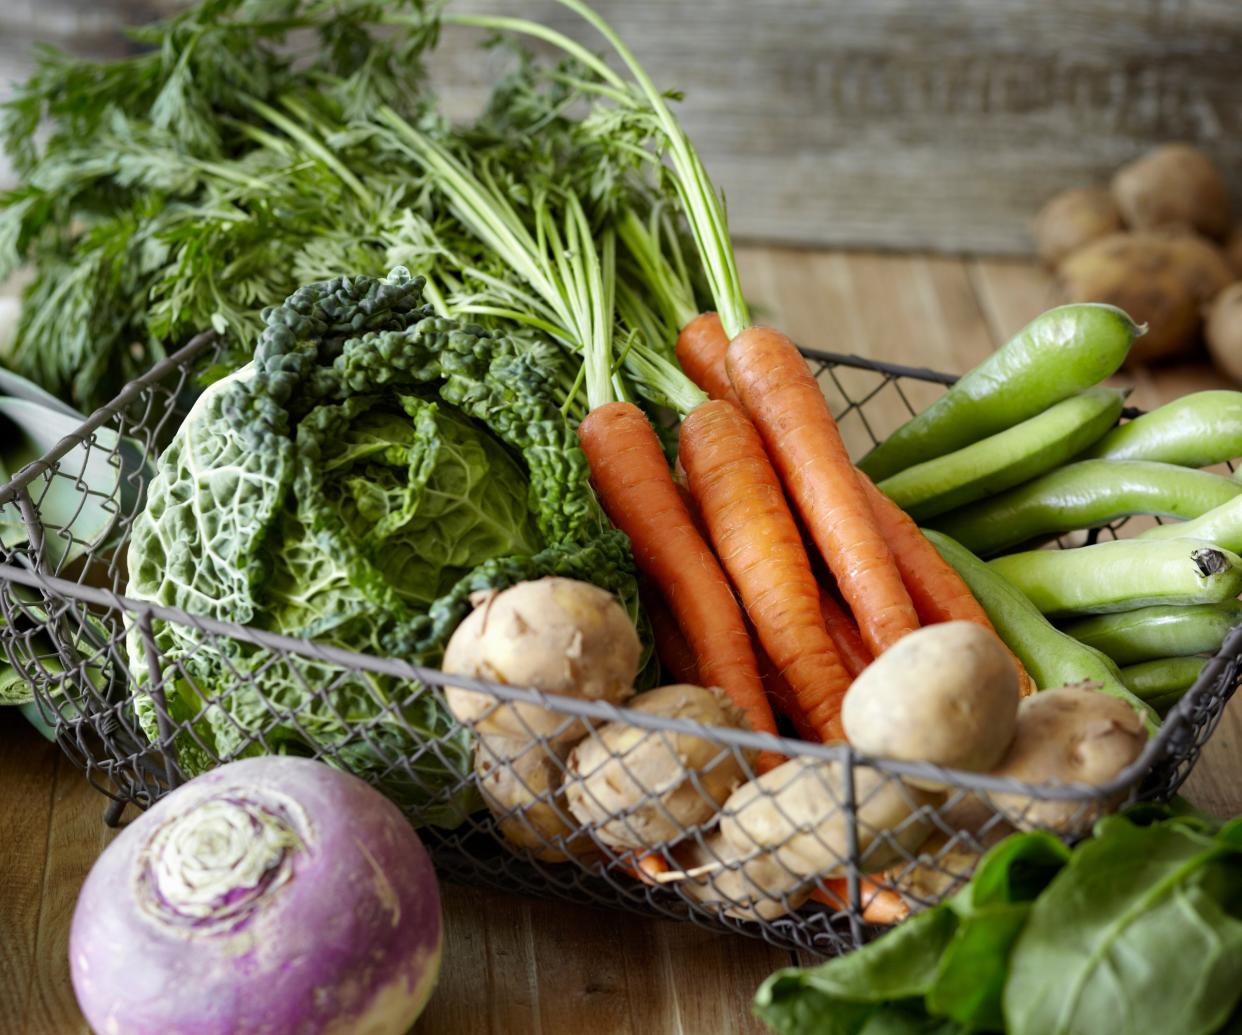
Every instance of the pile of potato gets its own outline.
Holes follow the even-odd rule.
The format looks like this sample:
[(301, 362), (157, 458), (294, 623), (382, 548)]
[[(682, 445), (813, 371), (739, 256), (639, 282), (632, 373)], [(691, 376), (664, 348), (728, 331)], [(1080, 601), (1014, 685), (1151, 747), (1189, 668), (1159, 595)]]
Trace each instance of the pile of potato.
[(1040, 258), (1055, 271), (1067, 301), (1112, 303), (1124, 309), (1137, 321), (1148, 325), (1148, 333), (1134, 342), (1129, 362), (1146, 363), (1192, 349), (1203, 336), (1216, 364), (1233, 378), (1242, 382), (1242, 224), (1234, 225), (1225, 178), (1207, 155), (1188, 145), (1171, 143), (1119, 169), (1108, 188), (1094, 186), (1068, 190), (1052, 198), (1036, 216), (1033, 231)]
[[(942, 782), (886, 774), (866, 765), (849, 772), (837, 761), (797, 756), (756, 777), (754, 753), (679, 729), (647, 729), (622, 721), (595, 723), (528, 702), (501, 702), (488, 693), (456, 685), (444, 691), (453, 714), (476, 733), (475, 778), (502, 838), (516, 851), (545, 862), (615, 860), (636, 876), (677, 887), (690, 899), (741, 919), (771, 919), (799, 908), (824, 880), (848, 875), (852, 844), (860, 868), (884, 877), (916, 907), (969, 877), (977, 856), (956, 833), (951, 844), (935, 825), (976, 834), (976, 849), (1019, 827), (1081, 832), (1096, 815), (1065, 801), (1034, 801), (1022, 794), (953, 795)], [(1146, 739), (1143, 724), (1127, 703), (1082, 686), (1049, 690), (1021, 700), (1014, 664), (994, 636), (974, 623), (952, 622), (925, 628), (904, 638), (862, 672), (846, 695), (841, 719), (852, 747), (866, 755), (1040, 782), (1105, 784), (1138, 756)], [(620, 706), (640, 713), (709, 726), (747, 729), (743, 714), (720, 689), (678, 684), (634, 694), (641, 652), (634, 626), (614, 597), (586, 583), (552, 577), (481, 595), (450, 641), (444, 660), (445, 672)], [(851, 777), (856, 820), (852, 831), (846, 805)], [(926, 847), (916, 866), (907, 861)], [(1013, 824), (998, 821), (998, 807)]]

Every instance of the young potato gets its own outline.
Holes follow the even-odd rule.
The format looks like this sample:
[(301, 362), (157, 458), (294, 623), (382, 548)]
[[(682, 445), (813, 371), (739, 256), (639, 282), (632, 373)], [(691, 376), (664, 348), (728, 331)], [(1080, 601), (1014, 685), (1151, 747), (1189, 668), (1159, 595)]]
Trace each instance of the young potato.
[(545, 862), (561, 862), (597, 851), (593, 841), (581, 832), (569, 811), (561, 792), (564, 756), (569, 750), (526, 740), (495, 737), (479, 737), (475, 751), (475, 777), (485, 802), (505, 840), (520, 854), (527, 854)]
[(1064, 258), (1093, 240), (1123, 230), (1121, 217), (1111, 193), (1103, 187), (1085, 187), (1062, 191), (1047, 202), (1035, 217), (1032, 229), (1039, 257), (1048, 266), (1055, 269)]
[[(720, 832), (742, 857), (756, 851), (771, 851), (788, 871), (808, 879), (845, 874), (848, 868), (849, 836), (841, 767), (837, 762), (798, 757), (741, 786), (729, 799), (721, 811)], [(854, 767), (854, 788), (860, 868), (871, 873), (889, 867), (916, 850), (932, 831), (925, 817), (913, 813), (937, 800), (935, 795), (865, 766)]]
[(1224, 246), (1224, 253), (1236, 278), (1242, 278), (1242, 224), (1235, 227)]
[(1157, 149), (1119, 169), (1112, 180), (1112, 191), (1125, 223), (1133, 229), (1143, 230), (1170, 227), (1189, 227), (1212, 238), (1222, 239), (1228, 231), (1231, 223), (1228, 189), (1220, 170), (1205, 153), (1187, 144), (1170, 144)]
[[(902, 638), (860, 673), (845, 695), (842, 710), (843, 726), (849, 743), (861, 753), (907, 761), (925, 761), (949, 768), (986, 771), (999, 761), (1015, 731), (1020, 691), (1014, 663), (994, 633), (973, 622), (955, 621), (927, 626)], [(922, 784), (936, 790), (941, 784)]]
[(1167, 236), (1156, 234), (1121, 233), (1098, 239), (1068, 256), (1057, 273), (1065, 296), (1072, 302), (1106, 302), (1124, 309), (1136, 322), (1148, 324), (1147, 332), (1135, 340), (1126, 361), (1138, 365), (1181, 351), (1194, 343), (1201, 325), (1201, 301), (1192, 276), (1185, 275), (1183, 253)]
[[(1082, 683), (1044, 691), (1023, 700), (1020, 706), (1015, 737), (993, 775), (1013, 778), (1028, 783), (1083, 784), (1098, 786), (1110, 781), (1139, 756), (1147, 739), (1143, 722), (1130, 704), (1094, 689), (1095, 684)], [(1061, 834), (1071, 835), (1087, 831), (1100, 814), (1111, 807), (1065, 800), (1038, 800), (1022, 794), (997, 792), (991, 798), (1019, 830), (1046, 828)]]
[[(701, 904), (722, 906), (725, 915), (744, 920), (771, 920), (798, 909), (812, 893), (813, 884), (784, 866), (775, 853), (766, 851), (741, 852), (716, 830), (704, 838), (702, 845), (696, 840), (688, 841), (676, 855), (683, 868), (682, 879), (675, 884), (687, 897)], [(670, 872), (665, 879), (674, 878), (675, 874)]]
[[(458, 626), (446, 647), (443, 671), (580, 699), (620, 704), (631, 696), (642, 650), (634, 625), (615, 597), (590, 583), (552, 577), (518, 584), (503, 591), (478, 594), (473, 611)], [(563, 744), (575, 741), (585, 733), (585, 725), (538, 705), (525, 703), (499, 704), (493, 696), (457, 687), (445, 687), (446, 702), (456, 718), (482, 734), (530, 740), (542, 736)]]
[[(613, 847), (652, 848), (681, 840), (691, 828), (707, 823), (746, 775), (737, 751), (694, 734), (646, 730), (621, 721), (604, 724), (576, 746), (569, 755), (566, 797), (571, 813), (601, 842)], [(709, 725), (748, 729), (742, 711), (719, 689), (677, 684), (651, 690), (634, 698), (629, 707), (637, 711)], [(748, 766), (753, 763), (753, 752), (742, 752)]]
[(1237, 382), (1242, 383), (1242, 281), (1230, 286), (1218, 296), (1209, 311), (1205, 331), (1207, 346), (1214, 362), (1220, 370)]

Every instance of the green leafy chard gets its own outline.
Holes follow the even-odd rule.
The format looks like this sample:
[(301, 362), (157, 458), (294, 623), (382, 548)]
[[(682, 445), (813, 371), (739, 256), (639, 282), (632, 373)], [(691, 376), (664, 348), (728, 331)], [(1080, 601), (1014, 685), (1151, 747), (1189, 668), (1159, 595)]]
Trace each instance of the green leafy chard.
[[(398, 269), (388, 279), (340, 278), (303, 288), (269, 311), (251, 364), (208, 387), (163, 455), (131, 537), (129, 595), (214, 618), (433, 666), (474, 592), (552, 573), (586, 579), (633, 600), (635, 590), (627, 541), (605, 523), (588, 485), (588, 469), (571, 427), (559, 411), (564, 355), (553, 345), (522, 341), (435, 315), (421, 302), (421, 282)], [(181, 768), (193, 775), (225, 757), (262, 752), (321, 753), (329, 760), (369, 776), (426, 821), (454, 825), (471, 806), (469, 734), (453, 722), (434, 691), (204, 634), (191, 626), (156, 622), (156, 643), (180, 676), (167, 691), (169, 712), (182, 729), (175, 743)], [(159, 735), (154, 702), (138, 698), (139, 719), (152, 740)], [(135, 671), (145, 671), (138, 633), (129, 640)]]
[(934, 1032), (940, 1035), (1006, 1031), (1014, 1035), (1074, 1035), (1114, 1031), (1134, 1035), (1199, 1035), (1238, 1030), (1242, 977), (1242, 819), (1224, 824), (1174, 808), (1145, 806), (1099, 821), (1092, 837), (1071, 851), (1049, 833), (1014, 834), (986, 853), (970, 883), (950, 899), (918, 915), (858, 951), (818, 967), (777, 972), (762, 985), (755, 999), (755, 1012), (780, 1035), (879, 1035), (903, 1032)]

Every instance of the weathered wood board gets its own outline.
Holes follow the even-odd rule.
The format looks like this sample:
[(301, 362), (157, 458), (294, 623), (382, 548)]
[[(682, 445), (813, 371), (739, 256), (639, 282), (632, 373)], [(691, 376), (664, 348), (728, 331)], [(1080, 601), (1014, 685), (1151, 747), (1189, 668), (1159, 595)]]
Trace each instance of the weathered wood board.
[[(595, 5), (630, 43), (660, 84), (688, 92), (680, 111), (711, 172), (728, 195), (734, 232), (738, 237), (792, 242), (1008, 253), (1028, 250), (1027, 221), (1041, 202), (1058, 188), (1103, 179), (1119, 164), (1160, 142), (1184, 138), (1206, 146), (1228, 170), (1242, 202), (1242, 2), (1220, 0), (853, 0), (596, 0)], [(171, 0), (0, 0), (0, 85), (26, 69), (32, 40), (47, 39), (83, 52), (114, 53), (120, 45), (111, 27), (175, 5)], [(475, 52), (476, 31), (450, 30), (435, 65), (447, 102), (457, 109), (475, 102), (488, 65)], [(553, 25), (603, 50), (603, 43), (555, 0), (462, 0), (451, 9), (514, 13)]]

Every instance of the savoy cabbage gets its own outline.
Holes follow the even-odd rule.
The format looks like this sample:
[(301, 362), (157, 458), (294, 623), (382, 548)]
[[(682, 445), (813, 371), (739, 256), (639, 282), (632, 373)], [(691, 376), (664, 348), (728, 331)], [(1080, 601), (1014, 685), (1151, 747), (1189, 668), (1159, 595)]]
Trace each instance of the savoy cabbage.
[[(589, 487), (587, 462), (557, 404), (564, 359), (560, 349), (436, 316), (421, 301), (421, 282), (398, 269), (387, 278), (341, 278), (304, 287), (267, 313), (252, 363), (206, 389), (163, 455), (130, 537), (128, 595), (204, 616), (368, 653), (434, 665), (473, 592), (551, 573), (587, 579), (634, 601), (635, 583), (627, 541), (608, 526)], [(207, 633), (195, 626), (156, 621), (153, 628), (161, 655), (172, 663), (165, 690), (178, 764), (189, 776), (237, 755), (265, 752), (316, 753), (377, 783), (421, 821), (454, 825), (469, 807), (470, 740), (429, 688)], [(135, 702), (139, 720), (153, 742), (159, 736), (155, 705), (145, 693)], [(141, 637), (134, 631), (129, 646), (134, 672), (146, 672)]]

